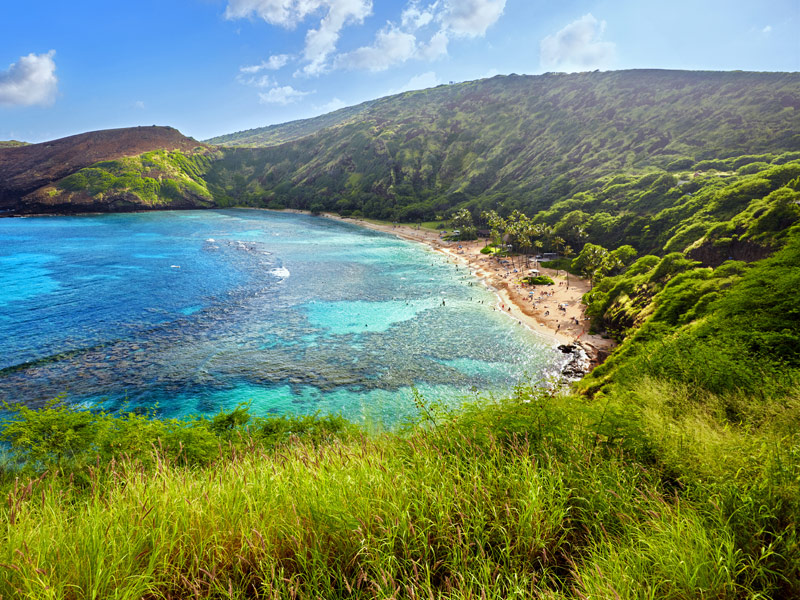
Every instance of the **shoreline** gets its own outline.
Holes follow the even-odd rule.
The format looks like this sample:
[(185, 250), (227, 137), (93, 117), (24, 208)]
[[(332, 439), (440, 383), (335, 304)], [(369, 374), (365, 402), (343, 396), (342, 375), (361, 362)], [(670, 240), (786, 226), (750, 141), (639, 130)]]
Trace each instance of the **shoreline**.
[[(590, 368), (602, 363), (616, 345), (613, 339), (588, 334), (589, 321), (585, 314), (585, 307), (582, 303), (582, 295), (590, 289), (587, 281), (538, 264), (535, 268), (553, 279), (555, 286), (530, 286), (519, 281), (527, 267), (521, 257), (516, 257), (514, 265), (480, 253), (485, 244), (480, 240), (461, 242), (449, 242), (441, 239), (437, 232), (408, 225), (387, 225), (343, 217), (329, 213), (322, 213), (325, 218), (350, 223), (370, 229), (391, 234), (406, 240), (422, 243), (452, 259), (455, 263), (467, 266), (473, 276), (477, 277), (490, 291), (494, 292), (498, 300), (494, 308), (502, 311), (536, 333), (550, 339), (560, 346), (577, 346), (585, 352), (590, 362)], [(308, 214), (306, 210), (295, 212)], [(535, 267), (532, 261), (529, 268)]]
[[(562, 347), (580, 363), (580, 349), (584, 352), (589, 364), (585, 372), (604, 361), (617, 344), (613, 339), (588, 334), (589, 323), (581, 297), (589, 288), (589, 283), (585, 280), (532, 262), (526, 267), (520, 257), (514, 257), (514, 263), (479, 253), (485, 244), (480, 240), (453, 242), (443, 240), (436, 231), (403, 224), (392, 225), (373, 222), (361, 219), (347, 218), (331, 213), (320, 213), (322, 217), (390, 234), (406, 240), (424, 244), (469, 268), (472, 274), (497, 296), (498, 301), (493, 308), (502, 311), (522, 325)], [(525, 271), (533, 266), (555, 281), (555, 286), (529, 286), (519, 281)], [(22, 214), (0, 214), (0, 217), (63, 216), (94, 214), (113, 214), (109, 212), (93, 212)], [(294, 209), (283, 209), (272, 211), (310, 215), (310, 211)], [(255, 210), (272, 210), (261, 207), (237, 207)], [(124, 212), (152, 212), (152, 210), (134, 210)], [(173, 208), (163, 210), (186, 210)]]

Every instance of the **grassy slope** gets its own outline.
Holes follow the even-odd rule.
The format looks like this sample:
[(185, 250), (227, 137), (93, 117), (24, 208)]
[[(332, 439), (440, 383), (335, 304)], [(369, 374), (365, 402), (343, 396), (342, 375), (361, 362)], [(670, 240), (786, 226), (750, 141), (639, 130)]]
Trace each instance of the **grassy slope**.
[(191, 198), (211, 205), (214, 200), (203, 178), (214, 159), (213, 155), (206, 152), (192, 153), (173, 151), (156, 150), (137, 156), (98, 162), (58, 181), (46, 192), (54, 203), (69, 202), (71, 194), (80, 194), (97, 201), (117, 195), (130, 194), (147, 207), (167, 206), (176, 201)]
[(707, 264), (719, 264), (730, 257), (746, 260), (762, 258), (778, 247), (789, 226), (800, 219), (800, 152), (777, 155), (747, 155), (714, 162), (710, 169), (706, 161), (690, 165), (690, 169), (673, 172), (657, 171), (644, 175), (622, 173), (602, 178), (587, 185), (587, 189), (538, 213), (535, 219), (552, 227), (554, 232), (575, 248), (580, 248), (586, 239), (611, 248), (626, 244), (633, 245), (639, 252), (660, 254), (686, 251)]
[(277, 145), (313, 134), (322, 129), (339, 125), (355, 120), (376, 101), (369, 101), (358, 105), (344, 108), (313, 118), (293, 121), (286, 123), (238, 132), (215, 137), (205, 141), (206, 143), (230, 147), (260, 147)]
[(269, 148), (229, 150), (209, 178), (219, 192), (244, 203), (265, 204), (271, 202), (294, 208), (310, 208), (311, 202), (322, 202), (325, 210), (356, 211), (374, 218), (410, 220), (429, 219), (455, 205), (469, 205), (477, 211), (504, 203), (508, 211), (517, 207), (530, 213), (570, 196), (588, 183), (611, 173), (667, 166), (683, 159), (689, 163), (750, 153), (780, 153), (799, 149), (800, 76), (796, 74), (686, 72), (674, 71), (623, 71), (567, 75), (509, 76), (428, 89), (377, 100), (345, 124), (318, 130), (314, 135)]
[[(513, 398), (428, 422), (404, 433), (367, 436), (323, 422), (312, 431), (290, 424), (277, 439), (273, 428), (255, 422), (243, 437), (236, 428), (225, 431), (200, 422), (167, 426), (158, 445), (146, 451), (148, 429), (137, 416), (116, 441), (142, 458), (105, 462), (93, 470), (91, 452), (81, 458), (91, 466), (75, 469), (85, 482), (78, 486), (68, 474), (14, 485), (2, 510), (6, 525), (0, 540), (0, 592), (6, 597), (226, 598), (281, 597), (318, 598), (479, 598), (692, 597), (741, 598), (756, 592), (785, 595), (798, 590), (796, 519), (799, 497), (791, 481), (798, 476), (798, 433), (774, 429), (784, 416), (774, 417), (771, 426), (749, 431), (724, 426), (699, 408), (675, 418), (654, 410), (664, 393), (676, 399), (675, 391), (653, 381), (637, 390), (638, 407), (622, 406), (618, 399), (594, 404), (520, 388)], [(660, 428), (670, 426), (677, 435), (666, 438)], [(216, 451), (215, 439), (229, 442)]]

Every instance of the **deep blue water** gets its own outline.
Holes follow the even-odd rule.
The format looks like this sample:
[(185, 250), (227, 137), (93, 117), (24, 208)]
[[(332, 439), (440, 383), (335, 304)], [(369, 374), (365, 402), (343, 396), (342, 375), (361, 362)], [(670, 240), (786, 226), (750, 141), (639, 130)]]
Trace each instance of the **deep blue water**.
[(213, 412), (250, 400), (254, 413), (340, 412), (353, 419), (366, 419), (391, 424), (412, 411), (411, 386), (415, 386), (428, 398), (458, 403), (474, 388), (501, 393), (523, 379), (542, 379), (562, 359), (549, 343), (491, 307), (496, 299), (465, 270), (425, 247), (351, 225), (315, 217), (250, 210), (225, 210), (12, 219), (0, 220), (0, 399), (37, 405), (62, 393), (71, 401), (111, 409), (148, 407), (164, 417)]

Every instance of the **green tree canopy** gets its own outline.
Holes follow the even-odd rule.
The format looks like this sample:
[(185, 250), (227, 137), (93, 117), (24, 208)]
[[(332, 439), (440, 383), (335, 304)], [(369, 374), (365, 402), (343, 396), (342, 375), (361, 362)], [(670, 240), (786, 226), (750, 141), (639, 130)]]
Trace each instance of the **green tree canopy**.
[(609, 253), (607, 249), (598, 245), (587, 243), (575, 259), (571, 262), (571, 268), (591, 280), (593, 285), (596, 277), (600, 272), (604, 264)]

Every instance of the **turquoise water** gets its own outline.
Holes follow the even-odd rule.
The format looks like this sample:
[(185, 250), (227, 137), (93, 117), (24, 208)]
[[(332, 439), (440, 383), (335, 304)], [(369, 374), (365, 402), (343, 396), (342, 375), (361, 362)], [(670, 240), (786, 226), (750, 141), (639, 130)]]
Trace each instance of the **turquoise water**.
[(457, 404), (475, 388), (502, 393), (524, 378), (540, 379), (557, 369), (562, 358), (551, 344), (492, 308), (495, 298), (466, 271), (426, 247), (352, 225), (315, 217), (250, 210), (226, 210), (13, 219), (0, 219), (0, 337), (5, 352), (0, 353), (0, 399), (38, 405), (62, 393), (72, 402), (108, 408), (148, 408), (165, 417), (214, 412), (247, 401), (257, 414), (340, 412), (352, 419), (394, 423), (412, 412), (412, 385), (429, 398)]

